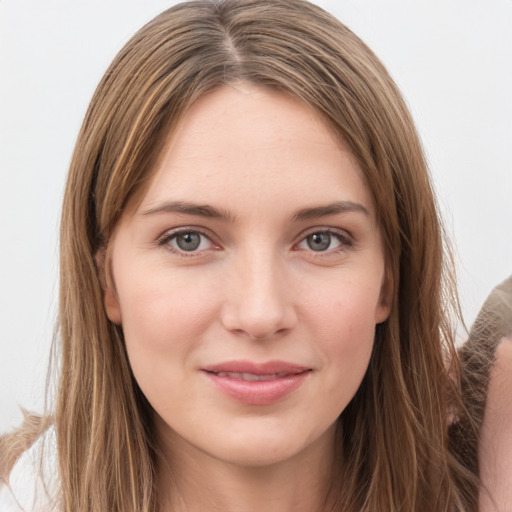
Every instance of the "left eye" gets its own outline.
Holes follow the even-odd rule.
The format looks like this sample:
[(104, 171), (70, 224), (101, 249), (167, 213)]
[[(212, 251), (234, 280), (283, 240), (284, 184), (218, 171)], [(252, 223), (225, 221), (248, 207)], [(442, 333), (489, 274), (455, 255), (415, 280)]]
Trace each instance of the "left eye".
[(213, 244), (205, 235), (197, 231), (182, 231), (171, 235), (162, 240), (162, 244), (168, 244), (171, 248), (180, 252), (194, 252), (206, 249), (211, 248)]
[(327, 231), (320, 231), (311, 233), (304, 238), (299, 245), (299, 249), (308, 249), (317, 252), (323, 252), (338, 248), (343, 245), (343, 239), (341, 235)]

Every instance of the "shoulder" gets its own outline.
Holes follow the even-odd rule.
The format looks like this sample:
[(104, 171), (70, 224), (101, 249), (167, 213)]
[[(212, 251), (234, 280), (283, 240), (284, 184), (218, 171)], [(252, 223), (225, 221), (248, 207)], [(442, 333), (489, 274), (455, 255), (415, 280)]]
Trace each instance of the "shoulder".
[(512, 275), (506, 280), (494, 288), (483, 305), (470, 331), (468, 339), (459, 350), (461, 377), (461, 391), (466, 409), (478, 431), (478, 439), (473, 429), (469, 428), (464, 439), (467, 446), (469, 441), (471, 465), (479, 469), (481, 484), (479, 496), (479, 512), (512, 512), (512, 313)]
[(8, 485), (1, 485), (0, 490), (0, 512), (50, 512), (52, 500), (57, 497), (58, 470), (55, 431), (52, 426), (27, 450), (20, 456), (10, 473)]
[(503, 338), (497, 349), (495, 363), (491, 369), (487, 397), (479, 446), (480, 471), (483, 488), (480, 494), (480, 508), (481, 512), (507, 511), (512, 510), (512, 353), (512, 335)]

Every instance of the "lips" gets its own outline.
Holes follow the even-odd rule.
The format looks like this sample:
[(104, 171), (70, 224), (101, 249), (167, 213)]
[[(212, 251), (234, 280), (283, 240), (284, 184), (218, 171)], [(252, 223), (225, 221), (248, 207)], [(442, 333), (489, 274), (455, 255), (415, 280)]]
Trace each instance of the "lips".
[(266, 381), (284, 377), (291, 374), (281, 372), (281, 373), (270, 374), (266, 375), (250, 373), (225, 372), (214, 372), (218, 376), (247, 381)]
[(299, 365), (282, 361), (271, 361), (263, 363), (256, 363), (245, 361), (231, 361), (204, 367), (202, 370), (216, 389), (230, 398), (249, 405), (269, 405), (284, 399), (300, 387), (310, 375), (312, 369)]

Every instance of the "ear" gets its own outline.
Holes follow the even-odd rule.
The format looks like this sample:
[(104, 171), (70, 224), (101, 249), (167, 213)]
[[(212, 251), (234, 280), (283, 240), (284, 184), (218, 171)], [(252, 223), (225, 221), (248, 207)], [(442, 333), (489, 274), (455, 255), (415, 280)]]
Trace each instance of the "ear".
[(110, 270), (108, 266), (110, 258), (107, 257), (107, 249), (100, 249), (96, 254), (95, 259), (101, 286), (103, 290), (104, 304), (107, 316), (112, 322), (118, 325), (122, 323), (121, 311), (117, 294)]
[(387, 268), (384, 273), (383, 279), (380, 292), (379, 302), (376, 309), (375, 323), (378, 324), (386, 321), (390, 314), (391, 308), (393, 301), (393, 292), (394, 288), (393, 283), (392, 272)]
[(114, 323), (118, 325), (122, 325), (121, 311), (115, 290), (110, 287), (106, 287), (104, 290), (104, 298), (105, 308), (108, 318)]

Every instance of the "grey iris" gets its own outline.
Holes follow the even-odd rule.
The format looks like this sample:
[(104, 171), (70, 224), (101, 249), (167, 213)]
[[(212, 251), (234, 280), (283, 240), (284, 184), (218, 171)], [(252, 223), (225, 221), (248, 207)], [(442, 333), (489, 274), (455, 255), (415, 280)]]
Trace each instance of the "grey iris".
[(200, 246), (201, 238), (200, 234), (192, 232), (188, 232), (177, 235), (176, 239), (176, 243), (179, 248), (184, 251), (193, 251), (195, 250)]
[(314, 251), (322, 251), (326, 250), (329, 246), (331, 241), (331, 236), (329, 233), (322, 232), (318, 233), (313, 233), (307, 237), (307, 241), (308, 247)]

